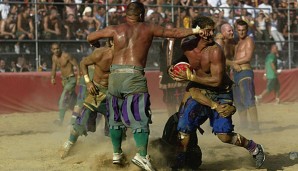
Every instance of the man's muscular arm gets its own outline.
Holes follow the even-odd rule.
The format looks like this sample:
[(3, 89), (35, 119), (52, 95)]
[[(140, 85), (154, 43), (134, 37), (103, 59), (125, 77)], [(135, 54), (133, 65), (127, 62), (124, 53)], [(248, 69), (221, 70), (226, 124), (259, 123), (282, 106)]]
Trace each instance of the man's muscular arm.
[(82, 59), (82, 61), (80, 63), (81, 70), (84, 77), (85, 82), (89, 93), (93, 94), (97, 94), (96, 89), (91, 81), (89, 77), (88, 68), (88, 66), (96, 64), (102, 57), (102, 52), (101, 48), (94, 50), (89, 56), (88, 56)]
[(164, 27), (156, 25), (151, 25), (151, 29), (153, 30), (153, 35), (156, 37), (176, 38), (183, 38), (192, 35), (197, 34), (201, 34), (204, 32), (198, 27), (193, 29), (189, 28), (174, 28), (168, 29)]
[[(252, 37), (251, 39), (250, 37), (246, 39), (245, 45), (245, 49), (239, 49), (237, 50), (241, 50), (245, 51), (245, 56), (242, 57), (237, 59), (237, 56), (236, 58), (233, 62), (233, 64), (239, 64), (237, 65), (245, 64), (249, 63), (251, 61), (255, 47), (254, 43), (252, 39)], [(236, 53), (237, 55), (237, 52)]]
[(193, 99), (202, 104), (208, 106), (212, 109), (217, 111), (220, 115), (222, 117), (227, 117), (234, 114), (236, 112), (236, 108), (232, 105), (226, 104), (219, 104), (208, 98), (208, 97), (201, 93), (201, 91), (197, 88), (190, 88), (189, 91)]
[(100, 47), (100, 44), (98, 40), (103, 39), (101, 38), (106, 38), (113, 37), (115, 32), (114, 26), (109, 26), (105, 28), (104, 29), (95, 31), (89, 34), (87, 38), (87, 40), (92, 46), (96, 47)]
[(205, 85), (209, 86), (216, 87), (220, 86), (222, 82), (224, 71), (225, 73), (225, 59), (223, 55), (222, 51), (219, 47), (215, 47), (215, 48), (210, 49), (209, 53), (210, 59), (209, 57), (210, 63), (210, 72), (211, 76), (207, 77), (199, 77), (195, 74), (194, 74), (188, 69), (186, 73), (187, 79), (188, 80), (199, 83)]
[(95, 49), (91, 54), (84, 58), (82, 60), (80, 63), (80, 68), (82, 72), (83, 76), (88, 75), (88, 66), (92, 65), (97, 63), (98, 60), (99, 62), (102, 56), (102, 48), (97, 48), (99, 49)]
[(52, 63), (51, 78), (51, 84), (55, 84), (56, 82), (55, 81), (56, 73), (57, 65), (55, 60), (53, 56), (52, 59)]

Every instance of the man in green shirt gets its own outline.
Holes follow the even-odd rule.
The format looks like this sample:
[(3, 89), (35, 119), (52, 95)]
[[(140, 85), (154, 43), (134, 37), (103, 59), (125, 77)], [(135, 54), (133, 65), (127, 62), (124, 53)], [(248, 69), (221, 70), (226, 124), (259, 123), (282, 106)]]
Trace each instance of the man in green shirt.
[(256, 100), (258, 101), (262, 99), (263, 96), (273, 91), (275, 92), (275, 102), (277, 105), (280, 101), (279, 97), (280, 93), (280, 84), (278, 78), (277, 63), (278, 49), (275, 43), (271, 46), (271, 50), (270, 53), (266, 56), (265, 63), (265, 68), (266, 72), (265, 74), (267, 81), (267, 86), (265, 90), (258, 96), (256, 96)]

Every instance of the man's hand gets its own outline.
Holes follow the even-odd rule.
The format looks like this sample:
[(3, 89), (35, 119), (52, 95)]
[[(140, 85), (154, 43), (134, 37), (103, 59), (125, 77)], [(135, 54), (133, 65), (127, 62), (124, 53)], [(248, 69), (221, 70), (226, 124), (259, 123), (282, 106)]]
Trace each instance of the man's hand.
[(92, 82), (88, 82), (87, 84), (86, 82), (87, 89), (90, 94), (95, 95), (98, 93), (93, 83)]
[(28, 35), (27, 35), (30, 39), (34, 39), (34, 35), (32, 33), (28, 33)]
[(55, 85), (56, 83), (55, 78), (51, 78), (51, 84)]
[(242, 71), (241, 66), (235, 63), (234, 62), (232, 66), (235, 71), (238, 72)]
[(192, 71), (188, 68), (186, 70), (186, 74), (187, 80), (192, 81), (194, 81), (195, 76)]
[(199, 34), (201, 30), (201, 29), (197, 24), (196, 28), (193, 28), (192, 30), (194, 35), (195, 34)]
[(221, 117), (227, 117), (233, 115), (236, 111), (236, 110), (235, 106), (227, 104), (220, 104), (222, 105), (218, 105), (216, 109), (215, 109), (219, 114)]
[[(173, 66), (174, 65), (171, 65), (168, 70), (168, 73), (171, 78), (176, 81), (186, 81), (186, 79), (182, 77), (181, 79), (179, 75), (178, 77), (178, 75), (174, 73)], [(180, 69), (179, 73), (183, 73), (181, 74), (186, 73), (184, 71)]]

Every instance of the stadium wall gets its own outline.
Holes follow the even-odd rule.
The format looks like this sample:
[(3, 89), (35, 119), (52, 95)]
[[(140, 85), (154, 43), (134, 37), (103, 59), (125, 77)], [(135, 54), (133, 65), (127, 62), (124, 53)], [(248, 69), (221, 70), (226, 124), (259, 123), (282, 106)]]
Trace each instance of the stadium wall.
[[(61, 79), (59, 74), (57, 74), (56, 85), (50, 85), (50, 72), (29, 72), (25, 73), (0, 73), (0, 114), (5, 114), (17, 112), (27, 113), (28, 112), (44, 112), (58, 110), (58, 102), (60, 94), (62, 91)], [(298, 85), (298, 69), (293, 69), (291, 70), (283, 70), (279, 77), (281, 85), (281, 102), (293, 102), (298, 101), (298, 88), (295, 87)], [(151, 109), (164, 109), (165, 106), (162, 100), (162, 92), (159, 88), (159, 71), (147, 71), (146, 76), (148, 80), (149, 93), (151, 94)], [(264, 70), (255, 70), (255, 76), (254, 80), (255, 82), (256, 94), (260, 94), (266, 87), (266, 82), (263, 78)], [(265, 97), (262, 102), (268, 103), (274, 100), (272, 92), (270, 95)]]

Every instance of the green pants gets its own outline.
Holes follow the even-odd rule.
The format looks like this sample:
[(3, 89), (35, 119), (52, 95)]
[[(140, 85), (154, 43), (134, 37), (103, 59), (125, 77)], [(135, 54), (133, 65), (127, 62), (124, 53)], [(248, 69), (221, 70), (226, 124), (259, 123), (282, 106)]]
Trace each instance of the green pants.
[[(75, 76), (69, 76), (71, 77), (63, 78), (62, 79), (63, 90), (59, 100), (59, 110), (65, 110), (73, 105), (75, 104), (73, 103), (77, 100), (73, 99), (76, 95), (75, 94), (76, 80)], [(72, 102), (73, 104), (71, 104)]]

